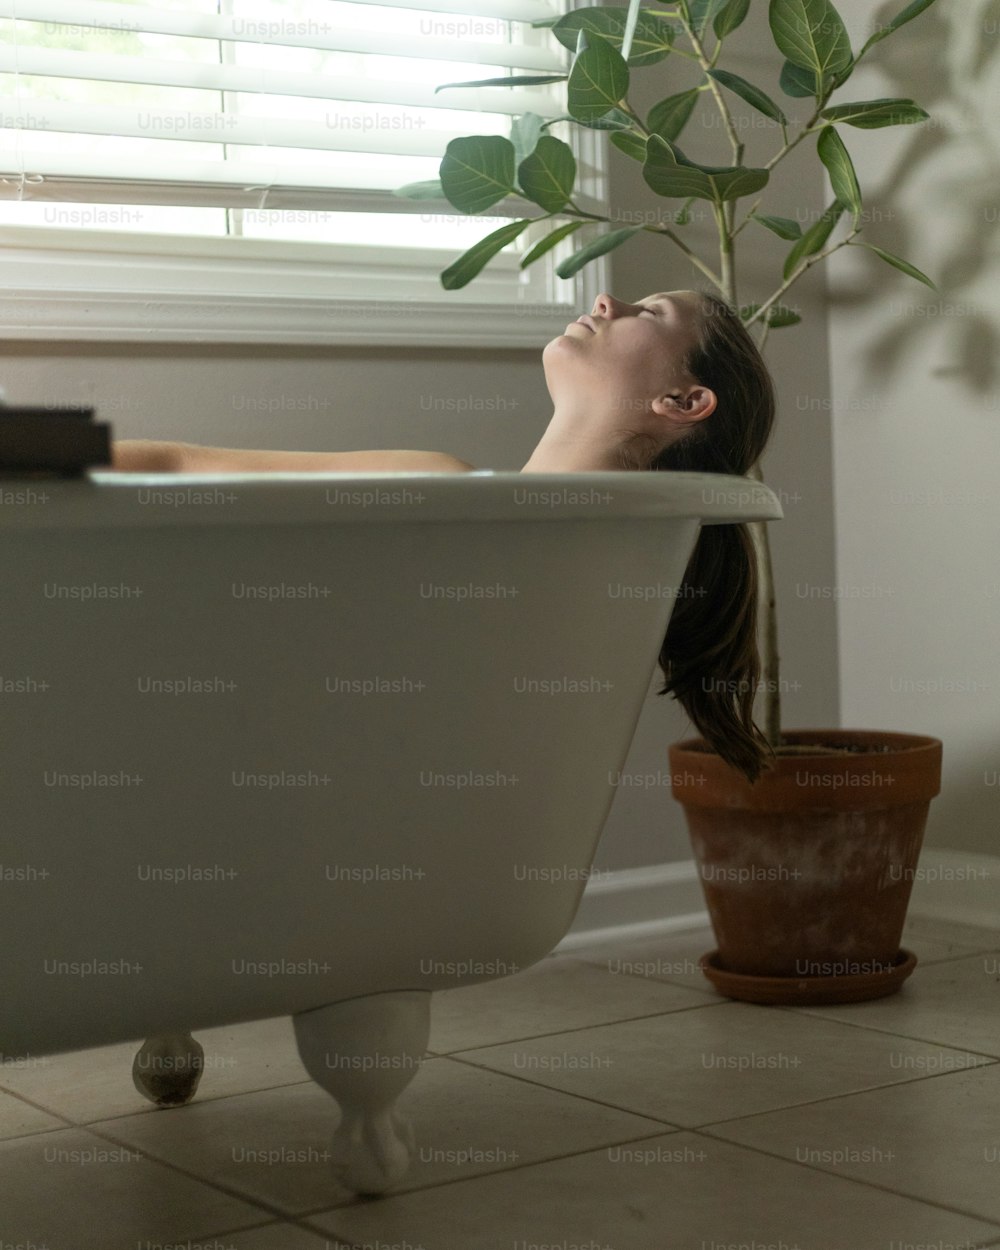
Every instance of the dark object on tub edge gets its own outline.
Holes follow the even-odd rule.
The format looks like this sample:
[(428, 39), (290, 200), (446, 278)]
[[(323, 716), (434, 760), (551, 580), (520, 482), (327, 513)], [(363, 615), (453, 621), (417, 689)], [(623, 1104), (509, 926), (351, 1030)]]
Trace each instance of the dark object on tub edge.
[(109, 423), (93, 421), (94, 408), (81, 406), (46, 407), (34, 406), (8, 406), (0, 403), (0, 476), (10, 477), (37, 476), (81, 476), (87, 467), (111, 465), (111, 428)]

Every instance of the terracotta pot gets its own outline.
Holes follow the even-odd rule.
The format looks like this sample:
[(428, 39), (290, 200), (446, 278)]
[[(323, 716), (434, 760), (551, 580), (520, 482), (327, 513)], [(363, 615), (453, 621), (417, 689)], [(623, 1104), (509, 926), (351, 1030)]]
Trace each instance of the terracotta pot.
[(891, 993), (911, 971), (916, 960), (899, 946), (931, 799), (940, 792), (942, 742), (932, 737), (870, 730), (803, 730), (786, 731), (774, 767), (753, 786), (700, 739), (689, 739), (669, 747), (672, 794), (683, 806), (718, 949), (701, 960), (706, 975), (727, 995), (760, 1002), (855, 1001)]

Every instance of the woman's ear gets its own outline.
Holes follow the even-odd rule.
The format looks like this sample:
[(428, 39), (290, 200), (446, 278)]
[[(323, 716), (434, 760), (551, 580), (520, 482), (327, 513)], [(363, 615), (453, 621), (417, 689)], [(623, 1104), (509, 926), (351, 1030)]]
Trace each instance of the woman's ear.
[(693, 385), (687, 388), (679, 389), (665, 393), (654, 400), (652, 406), (655, 413), (660, 416), (676, 418), (686, 421), (697, 421), (709, 416), (717, 407), (717, 396), (712, 390), (700, 385)]

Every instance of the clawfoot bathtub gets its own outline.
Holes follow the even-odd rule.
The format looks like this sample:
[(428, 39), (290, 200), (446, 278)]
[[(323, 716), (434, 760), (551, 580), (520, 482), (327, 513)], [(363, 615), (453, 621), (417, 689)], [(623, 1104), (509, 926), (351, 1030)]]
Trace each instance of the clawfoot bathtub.
[(358, 1192), (381, 1193), (405, 1174), (414, 1137), (394, 1106), (426, 1053), (432, 991), (511, 975), (545, 957), (570, 929), (656, 663), (671, 609), (700, 525), (781, 517), (774, 493), (750, 479), (679, 473), (536, 475), (482, 471), (465, 474), (334, 474), (148, 475), (93, 472), (81, 481), (0, 481), (0, 634), (2, 665), (0, 785), (0, 1050), (6, 1056), (42, 1055), (147, 1036), (134, 1070), (137, 1087), (161, 1104), (185, 1102), (201, 1074), (200, 1047), (188, 1030), (291, 1014), (305, 1068), (341, 1105), (333, 1152), (339, 1177)]

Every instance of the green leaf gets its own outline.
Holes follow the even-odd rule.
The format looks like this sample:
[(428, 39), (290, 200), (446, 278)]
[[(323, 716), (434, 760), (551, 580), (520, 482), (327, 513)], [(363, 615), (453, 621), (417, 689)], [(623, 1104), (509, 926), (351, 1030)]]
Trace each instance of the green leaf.
[[(620, 52), (625, 32), (625, 9), (621, 7), (594, 6), (575, 10), (561, 17), (553, 27), (553, 33), (563, 45), (573, 51), (577, 49), (577, 34), (581, 29), (604, 40)], [(658, 15), (640, 10), (627, 64), (636, 67), (650, 65), (663, 60), (671, 51), (677, 32), (675, 27)]]
[(565, 206), (573, 192), (577, 167), (575, 157), (569, 145), (559, 139), (549, 135), (543, 135), (538, 139), (536, 148), (518, 167), (517, 175), (519, 184), (525, 196), (548, 212), (556, 212)]
[(785, 94), (795, 98), (820, 97), (821, 90), (814, 72), (796, 65), (786, 60), (783, 65), (779, 81), (779, 85)]
[(820, 133), (817, 144), (818, 155), (829, 173), (832, 187), (838, 200), (852, 211), (855, 227), (859, 224), (863, 207), (861, 193), (854, 166), (846, 146), (833, 126), (825, 126)]
[(698, 35), (703, 34), (710, 20), (714, 19), (728, 3), (728, 0), (688, 0), (688, 8), (693, 28)]
[(933, 4), (936, 0), (913, 0), (900, 13), (885, 26), (878, 30), (868, 39), (859, 56), (864, 55), (868, 48), (887, 37), (902, 26), (912, 20)]
[(726, 6), (717, 13), (714, 19), (714, 32), (719, 40), (724, 39), (744, 22), (749, 12), (750, 0), (728, 0)]
[(646, 139), (632, 133), (616, 132), (611, 135), (611, 143), (613, 144), (627, 155), (641, 162), (645, 161), (646, 157), (647, 143)]
[(797, 221), (782, 217), (759, 214), (753, 213), (751, 217), (782, 239), (797, 241), (802, 235), (801, 225)]
[(398, 197), (418, 200), (429, 199), (446, 199), (440, 179), (434, 179), (410, 183), (393, 190), (392, 194)]
[(693, 197), (685, 201), (684, 206), (675, 214), (675, 224), (681, 226), (689, 224), (691, 219), (690, 208), (694, 201)]
[(601, 236), (573, 254), (558, 266), (556, 270), (557, 275), (562, 278), (569, 278), (590, 261), (618, 247), (639, 231), (643, 230), (644, 226), (632, 226), (612, 231)]
[(812, 70), (819, 78), (845, 70), (853, 61), (849, 38), (842, 20), (830, 0), (770, 0), (769, 19), (772, 34), (779, 49), (792, 64)]
[(593, 129), (600, 130), (629, 130), (633, 128), (633, 121), (622, 110), (615, 108), (601, 117), (580, 121), (568, 115), (563, 115), (547, 120), (543, 125), (543, 131), (557, 122), (567, 121)]
[(523, 258), (520, 264), (520, 268), (524, 269), (545, 254), (555, 246), (564, 238), (581, 228), (586, 223), (582, 221), (577, 221), (564, 224), (556, 229), (532, 247)]
[[(774, 328), (780, 328), (797, 324), (802, 321), (802, 317), (786, 306), (776, 303), (769, 308), (764, 318), (768, 325)], [(740, 310), (741, 319), (745, 322), (755, 315), (761, 306), (757, 303), (744, 306)]]
[(451, 204), (462, 212), (470, 214), (480, 213), (498, 202), (513, 191), (515, 171), (513, 143), (501, 136), (468, 136), (451, 140), (448, 144), (439, 170), (444, 193)]
[(760, 112), (781, 125), (787, 125), (787, 117), (775, 102), (761, 90), (740, 76), (723, 70), (708, 70), (709, 75)]
[(924, 273), (908, 262), (897, 256), (869, 243), (862, 243), (857, 245), (866, 247), (877, 255), (884, 261), (905, 274), (923, 283), (937, 292), (937, 285)]
[(618, 51), (603, 39), (594, 36), (588, 46), (577, 55), (569, 76), (567, 107), (574, 120), (583, 121), (601, 117), (626, 96), (629, 84), (628, 67)]
[(912, 124), (928, 119), (930, 115), (909, 98), (881, 98), (872, 100), (838, 105), (822, 110), (821, 117), (832, 122), (843, 123), (864, 129), (872, 129), (901, 124)]
[(435, 87), (435, 94), (443, 89), (456, 87), (513, 86), (544, 84), (566, 80), (567, 75), (517, 75), (508, 77), (448, 83)]
[(656, 134), (647, 140), (643, 178), (653, 191), (662, 196), (684, 198), (690, 197), (711, 200), (718, 204), (754, 193), (764, 187), (769, 180), (769, 171), (761, 168), (733, 167), (717, 167), (698, 165), (688, 159), (678, 148)]
[(802, 235), (789, 254), (784, 267), (783, 276), (786, 281), (798, 266), (802, 260), (820, 251), (826, 243), (844, 212), (845, 206), (835, 199), (820, 219), (806, 232)]
[(483, 269), (490, 259), (516, 238), (530, 223), (532, 219), (521, 219), (506, 224), (476, 243), (439, 275), (442, 285), (447, 291), (462, 288)]
[(523, 160), (533, 152), (540, 136), (545, 123), (543, 118), (536, 114), (529, 112), (512, 120), (510, 139), (514, 147), (514, 159), (515, 167), (520, 165)]
[(670, 141), (676, 141), (690, 117), (702, 92), (695, 88), (665, 98), (652, 107), (647, 117), (647, 127), (653, 132)]
[(614, 108), (601, 117), (578, 123), (588, 127), (601, 130), (630, 130), (634, 127), (632, 119), (620, 109)]

